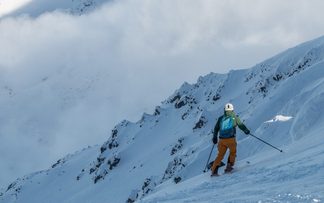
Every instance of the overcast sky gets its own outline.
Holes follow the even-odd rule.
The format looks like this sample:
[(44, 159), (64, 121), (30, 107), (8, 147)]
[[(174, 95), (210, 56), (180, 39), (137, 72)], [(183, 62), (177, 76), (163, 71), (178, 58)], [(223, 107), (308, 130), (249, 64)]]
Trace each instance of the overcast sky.
[(115, 1), (88, 15), (74, 16), (58, 12), (47, 13), (36, 18), (24, 17), (5, 18), (0, 20), (0, 129), (0, 185), (5, 185), (17, 177), (30, 172), (46, 168), (59, 158), (66, 154), (90, 145), (101, 144), (108, 138), (110, 129), (119, 121), (123, 119), (134, 121), (138, 120), (144, 111), (151, 113), (156, 105), (173, 93), (185, 81), (194, 83), (200, 75), (204, 75), (210, 72), (226, 73), (231, 69), (248, 68), (288, 48), (323, 35), (324, 31), (324, 15), (322, 11), (324, 2), (320, 0), (275, 0), (269, 1), (263, 0), (225, 1), (207, 0), (120, 0)]

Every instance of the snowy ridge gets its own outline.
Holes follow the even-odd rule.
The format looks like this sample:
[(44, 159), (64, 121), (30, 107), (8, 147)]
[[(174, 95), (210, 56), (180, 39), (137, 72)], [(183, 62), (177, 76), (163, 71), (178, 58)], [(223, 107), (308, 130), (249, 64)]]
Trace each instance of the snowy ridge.
[[(321, 172), (324, 168), (323, 159), (324, 151), (321, 133), (324, 129), (324, 116), (321, 107), (324, 102), (324, 38), (319, 38), (286, 51), (249, 69), (231, 71), (227, 74), (218, 74), (212, 73), (198, 79), (196, 84), (185, 83), (150, 114), (144, 114), (138, 122), (134, 123), (124, 120), (113, 129), (107, 141), (100, 147), (95, 146), (58, 161), (52, 168), (17, 180), (1, 193), (0, 202), (163, 202), (324, 202), (324, 176)], [(237, 113), (255, 135), (283, 149), (285, 153), (279, 153), (255, 139), (244, 135), (239, 130), (237, 137), (238, 143), (237, 172), (230, 175), (225, 175), (211, 180), (208, 173), (202, 173), (211, 148), (211, 136), (217, 117), (223, 113), (223, 105), (229, 101), (234, 104)], [(279, 115), (294, 117), (286, 122), (265, 122)], [(215, 150), (212, 159), (217, 154)]]
[(54, 1), (46, 0), (35, 0), (27, 2), (24, 6), (23, 4), (23, 6), (12, 11), (12, 12), (0, 17), (0, 18), (8, 16), (12, 16), (27, 15), (34, 17), (36, 17), (48, 12), (58, 11), (57, 10), (73, 14), (74, 15), (81, 15), (92, 11), (99, 7), (105, 3), (111, 1), (109, 0), (58, 0)]

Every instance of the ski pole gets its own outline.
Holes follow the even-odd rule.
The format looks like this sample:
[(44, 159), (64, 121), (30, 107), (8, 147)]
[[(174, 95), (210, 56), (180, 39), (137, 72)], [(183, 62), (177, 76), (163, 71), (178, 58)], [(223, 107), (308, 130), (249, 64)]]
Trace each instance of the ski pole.
[(250, 133), (250, 135), (259, 140), (268, 145), (281, 152), (282, 152), (284, 151), (278, 148), (263, 140), (257, 137)]
[(215, 144), (213, 144), (213, 146), (211, 150), (206, 164), (205, 168), (203, 172), (205, 173), (208, 165), (209, 163), (210, 158), (213, 150), (215, 146)]

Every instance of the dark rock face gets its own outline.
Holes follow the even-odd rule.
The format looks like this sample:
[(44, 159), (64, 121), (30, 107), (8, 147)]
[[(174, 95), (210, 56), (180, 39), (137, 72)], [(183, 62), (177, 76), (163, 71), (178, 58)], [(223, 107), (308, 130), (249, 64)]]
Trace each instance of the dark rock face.
[(180, 170), (186, 166), (183, 162), (183, 159), (179, 157), (175, 157), (169, 164), (163, 176), (162, 181), (168, 180), (169, 179), (179, 170)]
[(119, 163), (121, 159), (116, 157), (111, 158), (110, 161), (109, 159), (107, 163), (108, 165), (110, 170), (111, 170), (116, 167), (117, 167), (117, 166)]
[(176, 184), (180, 182), (182, 178), (178, 176), (174, 178), (174, 181)]
[(198, 122), (197, 122), (193, 128), (193, 130), (200, 129), (207, 123), (207, 119), (203, 116), (201, 116), (201, 117)]
[(171, 156), (175, 154), (180, 150), (182, 150), (180, 149), (184, 146), (183, 145), (184, 138), (180, 138), (180, 140), (179, 138), (177, 142), (172, 149), (170, 154)]

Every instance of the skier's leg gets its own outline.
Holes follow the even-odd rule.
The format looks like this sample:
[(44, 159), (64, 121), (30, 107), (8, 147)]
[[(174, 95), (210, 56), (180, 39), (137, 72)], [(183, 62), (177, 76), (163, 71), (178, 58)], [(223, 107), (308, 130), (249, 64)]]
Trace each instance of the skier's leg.
[(218, 154), (212, 166), (212, 173), (214, 173), (218, 167), (224, 157), (225, 154), (227, 149), (226, 145), (225, 145), (223, 140), (221, 138), (218, 144)]
[(233, 169), (234, 163), (235, 165), (236, 153), (236, 148), (237, 144), (236, 143), (236, 139), (234, 138), (232, 138), (228, 140), (228, 144), (227, 142), (230, 151), (229, 160), (226, 167), (225, 172), (231, 172)]
[(229, 163), (233, 166), (235, 163), (236, 155), (237, 149), (236, 151), (237, 146), (236, 139), (234, 138), (230, 138), (232, 139), (228, 139), (228, 145), (230, 153), (229, 156)]

